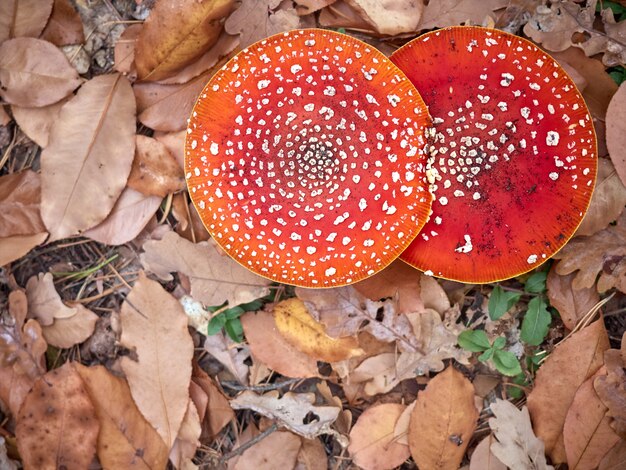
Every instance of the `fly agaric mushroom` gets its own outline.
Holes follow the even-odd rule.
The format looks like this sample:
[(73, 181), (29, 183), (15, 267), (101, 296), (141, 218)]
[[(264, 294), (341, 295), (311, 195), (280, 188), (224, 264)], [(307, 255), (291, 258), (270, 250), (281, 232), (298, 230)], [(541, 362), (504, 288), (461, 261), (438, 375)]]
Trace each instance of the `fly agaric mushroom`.
[(427, 220), (431, 202), (426, 175), (425, 130), (432, 124), (422, 99), (405, 75), (377, 50), (347, 35), (321, 30), (299, 30), (273, 36), (246, 48), (214, 75), (199, 97), (189, 122), (185, 151), (185, 171), (191, 198), (206, 228), (225, 251), (246, 268), (275, 281), (307, 287), (342, 286), (363, 279), (384, 268), (406, 248)]
[(594, 186), (597, 164), (596, 140), (592, 122), (583, 99), (570, 78), (554, 60), (527, 40), (499, 31), (476, 27), (452, 27), (423, 35), (396, 51), (390, 58), (412, 81), (428, 106), (433, 120), (433, 128), (429, 130), (429, 178), (433, 200), (431, 217), (420, 234), (400, 258), (426, 273), (462, 282), (483, 283), (509, 278), (528, 271), (543, 263), (564, 245), (579, 225), (589, 204)]

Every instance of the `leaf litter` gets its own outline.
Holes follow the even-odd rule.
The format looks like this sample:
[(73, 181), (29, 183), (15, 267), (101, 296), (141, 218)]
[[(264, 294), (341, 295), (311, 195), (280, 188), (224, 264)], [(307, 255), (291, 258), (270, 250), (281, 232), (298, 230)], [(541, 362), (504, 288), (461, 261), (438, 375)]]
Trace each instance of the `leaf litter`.
[[(0, 92), (4, 105), (0, 122), (0, 386), (0, 430), (9, 456), (33, 467), (49, 460), (85, 466), (96, 457), (104, 468), (163, 468), (168, 462), (176, 468), (326, 468), (348, 459), (359, 468), (458, 468), (547, 468), (565, 461), (571, 468), (617, 468), (626, 451), (624, 353), (618, 349), (625, 327), (626, 256), (623, 121), (624, 45), (624, 10), (620, 2), (520, 2), (464, 0), (371, 2), (365, 0), (283, 1), (277, 0), (154, 2), (99, 2), (10, 0), (0, 6)], [(203, 85), (237, 49), (287, 29), (321, 26), (344, 29), (388, 53), (425, 30), (459, 24), (496, 25), (542, 44), (573, 76), (593, 114), (601, 154), (596, 192), (578, 235), (540, 272), (493, 285), (475, 286), (434, 279), (398, 262), (356, 286), (322, 290), (273, 285), (227, 258), (207, 237), (186, 194), (181, 171), (186, 120)], [(89, 417), (70, 429), (45, 409)], [(461, 334), (486, 338), (480, 349), (462, 347)], [(223, 325), (218, 334), (206, 335), (215, 324)]]

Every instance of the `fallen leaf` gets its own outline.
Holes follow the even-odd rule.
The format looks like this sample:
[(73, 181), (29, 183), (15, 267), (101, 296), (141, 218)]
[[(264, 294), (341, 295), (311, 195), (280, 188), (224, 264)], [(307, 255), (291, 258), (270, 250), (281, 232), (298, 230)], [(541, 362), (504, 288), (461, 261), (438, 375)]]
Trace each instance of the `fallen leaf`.
[(40, 214), (41, 181), (39, 175), (30, 169), (6, 175), (0, 177), (0, 217), (1, 221), (0, 228), (0, 238), (21, 235), (29, 235), (44, 232), (45, 228)]
[(135, 56), (135, 48), (137, 39), (143, 27), (143, 24), (134, 24), (127, 27), (115, 44), (114, 53), (114, 70), (123, 74), (128, 74), (131, 79), (136, 78), (136, 73), (134, 60)]
[(27, 396), (18, 414), (15, 433), (18, 447), (25, 468), (88, 468), (95, 455), (97, 439), (100, 426), (93, 406), (79, 376), (74, 369), (71, 363), (67, 363), (59, 368), (51, 371), (36, 381), (31, 391)]
[(174, 232), (167, 232), (160, 241), (149, 241), (144, 244), (144, 252), (140, 257), (144, 268), (164, 280), (172, 279), (170, 272), (178, 271), (191, 278), (191, 293), (192, 297), (208, 306), (219, 306), (227, 302), (230, 306), (234, 306), (250, 302), (268, 295), (270, 290), (266, 287), (270, 282), (246, 269), (230, 258), (226, 256), (215, 246), (207, 242), (203, 242), (195, 244), (184, 239)]
[(297, 436), (289, 432), (279, 431), (271, 434), (255, 444), (244, 452), (242, 454), (232, 468), (234, 470), (245, 470), (250, 469), (261, 470), (292, 469), (295, 467), (297, 459), (301, 446), (301, 441)]
[(0, 43), (12, 38), (21, 37), (39, 37), (45, 27), (53, 7), (53, 0), (3, 0), (0, 4)]
[(409, 446), (394, 441), (394, 429), (397, 421), (406, 407), (404, 404), (386, 403), (368, 407), (358, 418), (350, 433), (350, 443), (348, 451), (355, 464), (366, 470), (379, 470), (392, 469), (399, 466), (410, 457)]
[(158, 196), (147, 196), (127, 186), (122, 192), (108, 216), (99, 224), (83, 232), (82, 235), (107, 245), (120, 245), (133, 241), (152, 219), (161, 204), (162, 198)]
[(580, 225), (573, 236), (582, 236), (591, 235), (603, 229), (618, 218), (624, 210), (626, 203), (626, 186), (624, 186), (610, 160), (602, 158), (598, 160), (598, 171), (595, 189), (591, 201), (590, 205)]
[(606, 416), (612, 419), (610, 423), (611, 428), (623, 439), (626, 439), (626, 374), (624, 371), (624, 364), (619, 350), (610, 349), (605, 352), (604, 356), (607, 375), (601, 375), (595, 378), (594, 384), (594, 388), (599, 398), (608, 410)]
[(527, 403), (533, 423), (535, 434), (544, 441), (546, 452), (555, 464), (566, 461), (565, 447), (563, 441), (563, 428), (568, 410), (572, 403), (579, 386), (593, 375), (601, 366), (603, 362), (603, 352), (609, 348), (608, 335), (601, 319), (575, 333), (563, 342), (550, 354), (537, 373), (534, 387), (527, 399)]
[(490, 406), (495, 418), (489, 418), (489, 425), (497, 440), (490, 445), (490, 449), (494, 456), (507, 467), (513, 470), (525, 470), (530, 468), (538, 470), (554, 470), (552, 466), (546, 463), (544, 443), (536, 437), (533, 431), (528, 410), (525, 406), (520, 410), (514, 405), (506, 400), (497, 399)]
[(204, 426), (207, 434), (210, 439), (214, 438), (225, 426), (235, 418), (235, 414), (230, 406), (227, 398), (218, 388), (212, 379), (194, 362), (192, 376), (192, 382), (196, 384), (206, 393), (208, 400)]
[[(563, 434), (568, 466), (571, 469), (592, 469), (597, 467), (604, 456), (621, 438), (610, 428), (609, 423), (610, 419), (606, 414), (607, 409), (596, 393), (593, 386), (594, 377), (591, 377), (580, 385), (568, 410), (564, 424)], [(605, 374), (605, 370), (601, 369), (596, 375), (596, 379)]]
[(181, 469), (186, 468), (186, 465), (190, 464), (200, 444), (199, 440), (201, 432), (201, 424), (197, 409), (194, 404), (193, 401), (189, 400), (186, 413), (185, 414), (177, 437), (169, 456), (170, 460), (176, 469)]
[(243, 362), (250, 356), (250, 352), (246, 346), (237, 347), (231, 339), (226, 337), (221, 332), (207, 337), (204, 344), (204, 349), (212, 355), (217, 360), (242, 384), (248, 385), (249, 366)]
[(300, 20), (295, 10), (292, 6), (291, 2), (284, 2), (281, 0), (251, 0), (246, 2), (242, 2), (238, 8), (228, 17), (225, 23), (225, 30), (230, 34), (236, 35), (240, 34), (240, 40), (242, 49), (257, 41), (278, 33), (297, 28), (299, 24)]
[(19, 470), (21, 466), (18, 461), (10, 459), (7, 453), (6, 442), (5, 437), (0, 437), (0, 468), (3, 468), (5, 470)]
[(142, 193), (147, 196), (158, 196), (162, 198), (171, 193), (183, 190), (186, 186), (183, 171), (165, 145), (153, 138), (137, 134), (136, 139), (135, 156), (127, 184), (131, 188)]
[(362, 354), (363, 352), (359, 347), (356, 338), (352, 337), (332, 338), (326, 334), (323, 325), (313, 319), (309, 313), (303, 301), (297, 298), (293, 298), (281, 302), (275, 305), (273, 311), (277, 329), (286, 340), (301, 351), (317, 360), (328, 362), (335, 362), (348, 359)]
[(416, 30), (422, 15), (424, 7), (423, 2), (416, 2), (412, 0), (401, 0), (382, 3), (376, 0), (347, 0), (347, 3), (351, 5), (361, 16), (374, 26), (379, 33), (392, 36), (408, 32), (412, 32)]
[(626, 464), (626, 440), (620, 440), (604, 457), (600, 463), (598, 470), (622, 470)]
[(470, 461), (469, 470), (507, 470), (507, 466), (502, 463), (491, 451), (491, 446), (495, 441), (493, 434), (490, 434), (482, 440), (481, 440), (472, 453)]
[(614, 287), (626, 293), (626, 227), (616, 226), (611, 226), (588, 237), (578, 237), (572, 240), (558, 253), (554, 257), (561, 260), (556, 269), (557, 273), (563, 275), (577, 272), (572, 284), (573, 289), (591, 288), (596, 282), (596, 278), (600, 275), (597, 281), (597, 292), (604, 292)]
[(331, 5), (322, 9), (319, 15), (319, 22), (320, 26), (328, 28), (342, 28), (363, 31), (373, 35), (375, 32), (371, 24), (364, 19), (361, 15), (344, 0), (338, 0)]
[(121, 308), (122, 335), (121, 342), (125, 347), (136, 350), (137, 362), (126, 356), (121, 359), (121, 365), (127, 377), (134, 400), (141, 412), (154, 427), (170, 449), (173, 445), (186, 412), (189, 399), (188, 389), (191, 377), (191, 361), (193, 354), (193, 342), (187, 329), (187, 319), (179, 303), (156, 282), (148, 279), (142, 272)]
[[(624, 46), (624, 40), (626, 40), (626, 24), (615, 21), (614, 14), (611, 8), (606, 7), (601, 9), (601, 14), (603, 31), (599, 31), (595, 28), (586, 30), (586, 34), (591, 36), (576, 46), (583, 48), (586, 55), (591, 56), (598, 54), (603, 54), (602, 59), (603, 64), (609, 67), (619, 66), (626, 63), (626, 50)], [(589, 3), (588, 8), (595, 10), (596, 1)]]
[(419, 468), (435, 468), (443, 470), (455, 470), (459, 467), (477, 423), (478, 412), (474, 404), (474, 391), (471, 382), (450, 365), (446, 370), (434, 377), (428, 384), (425, 390), (418, 393), (416, 405), (411, 416), (409, 431), (409, 447), (414, 460)]
[(46, 106), (34, 108), (15, 106), (11, 107), (14, 119), (25, 134), (38, 145), (43, 148), (47, 147), (49, 141), (49, 137), (52, 125), (57, 120), (62, 106), (74, 95), (72, 95), (53, 104)]
[(46, 26), (41, 35), (41, 39), (46, 40), (58, 46), (63, 46), (81, 44), (85, 42), (82, 20), (77, 12), (68, 0), (54, 0), (51, 15)]
[(327, 462), (328, 458), (324, 446), (319, 438), (311, 439), (301, 438), (301, 445), (297, 459), (297, 463), (294, 470), (327, 470)]
[(411, 415), (415, 406), (416, 401), (414, 401), (405, 407), (400, 416), (395, 423), (393, 436), (394, 442), (408, 446), (408, 437), (410, 421)]
[(48, 237), (48, 232), (42, 232), (32, 235), (21, 235), (3, 238), (0, 238), (0, 266), (4, 266), (12, 262), (21, 258), (30, 252), (30, 250), (43, 243)]
[(137, 469), (152, 469), (165, 468), (168, 458), (168, 449), (158, 433), (141, 414), (134, 402), (127, 381), (113, 375), (103, 366), (87, 367), (74, 362), (73, 367), (79, 375), (94, 407), (100, 427), (97, 446), (98, 450), (98, 459), (104, 468)]
[(174, 157), (181, 168), (184, 168), (184, 149), (186, 133), (186, 129), (176, 132), (162, 132), (158, 131), (154, 133), (154, 138), (165, 145), (170, 153)]
[(66, 349), (83, 342), (93, 334), (98, 317), (95, 313), (80, 304), (76, 304), (74, 308), (76, 309), (76, 313), (72, 316), (68, 318), (55, 318), (53, 324), (48, 326), (42, 326), (43, 335), (48, 344), (58, 348), (62, 348)]
[(599, 302), (600, 298), (595, 288), (591, 287), (579, 289), (574, 289), (572, 285), (575, 274), (561, 275), (557, 274), (557, 263), (549, 271), (546, 283), (548, 297), (552, 306), (557, 309), (566, 329), (573, 330), (580, 319), (586, 314)]
[(626, 121), (626, 85), (621, 85), (609, 103), (606, 116), (606, 142), (610, 157), (616, 171), (620, 178), (622, 183), (626, 186), (626, 141), (623, 132), (621, 132), (623, 123)]
[(156, 4), (148, 18), (145, 22), (136, 44), (135, 62), (140, 80), (160, 80), (169, 76), (195, 60), (216, 42), (221, 31), (222, 27), (221, 19), (229, 13), (233, 6), (233, 0), (184, 0), (177, 2), (160, 2)]
[(9, 104), (28, 107), (38, 107), (50, 105), (64, 98), (80, 85), (82, 81), (77, 72), (70, 64), (64, 54), (52, 44), (43, 40), (25, 37), (7, 40), (0, 45), (0, 97)]
[(93, 227), (102, 221), (108, 215), (125, 186), (131, 168), (135, 143), (135, 104), (128, 80), (119, 74), (97, 76), (83, 85), (76, 96), (62, 107), (58, 119), (52, 127), (49, 144), (43, 151), (41, 159), (42, 173), (42, 217), (51, 234), (51, 240), (57, 240)]
[(317, 361), (313, 358), (295, 347), (284, 338), (278, 331), (274, 317), (269, 311), (247, 312), (241, 318), (245, 336), (253, 356), (271, 369), (286, 377), (318, 377)]
[(27, 282), (26, 291), (28, 297), (29, 311), (30, 315), (38, 320), (42, 326), (52, 325), (55, 318), (69, 318), (73, 316), (77, 313), (77, 307), (67, 307), (62, 301), (54, 285), (52, 273), (40, 273), (36, 276), (32, 276)]
[(572, 38), (575, 33), (585, 32), (588, 29), (592, 29), (593, 17), (595, 13), (595, 6), (584, 8), (577, 4), (572, 2), (556, 1), (549, 7), (542, 5), (537, 7), (535, 13), (525, 25), (523, 30), (524, 34), (550, 51), (562, 51), (573, 45)]
[(301, 16), (307, 15), (315, 12), (320, 10), (325, 7), (331, 5), (338, 0), (295, 0), (296, 8), (297, 13)]
[(282, 397), (278, 397), (278, 392), (274, 391), (259, 395), (247, 389), (231, 401), (231, 408), (236, 409), (250, 409), (264, 416), (278, 421), (279, 425), (283, 426), (294, 433), (306, 438), (312, 439), (322, 434), (335, 434), (330, 425), (336, 420), (341, 409), (333, 406), (315, 406), (315, 393), (299, 393), (287, 392)]
[(436, 27), (444, 27), (454, 25), (458, 25), (467, 22), (480, 25), (486, 17), (493, 16), (493, 11), (505, 7), (509, 2), (505, 0), (489, 0), (477, 2), (472, 0), (441, 0), (437, 1), (431, 1), (425, 8), (420, 22), (417, 29), (420, 30), (432, 29)]

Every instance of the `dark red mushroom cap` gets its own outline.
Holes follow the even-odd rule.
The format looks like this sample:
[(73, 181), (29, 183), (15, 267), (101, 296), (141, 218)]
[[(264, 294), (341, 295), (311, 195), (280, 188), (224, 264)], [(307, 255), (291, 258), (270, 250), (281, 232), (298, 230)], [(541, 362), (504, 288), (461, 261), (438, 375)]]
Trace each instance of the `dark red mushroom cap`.
[(452, 27), (423, 35), (396, 51), (390, 58), (413, 82), (425, 101), (433, 118), (433, 127), (429, 132), (429, 174), (433, 196), (432, 215), (422, 231), (400, 258), (426, 273), (463, 282), (484, 283), (509, 278), (533, 269), (545, 261), (563, 246), (576, 230), (588, 207), (594, 186), (597, 164), (596, 140), (592, 121), (582, 97), (571, 80), (555, 61), (527, 40), (499, 31), (476, 27)]
[(265, 277), (285, 283), (310, 287), (338, 286), (356, 282), (384, 268), (408, 246), (428, 218), (431, 200), (426, 179), (425, 129), (432, 125), (423, 101), (405, 75), (377, 50), (349, 36), (324, 30), (299, 30), (273, 36), (242, 51), (211, 79), (197, 101), (189, 123), (185, 152), (185, 169), (190, 195), (207, 229), (224, 250), (245, 267)]

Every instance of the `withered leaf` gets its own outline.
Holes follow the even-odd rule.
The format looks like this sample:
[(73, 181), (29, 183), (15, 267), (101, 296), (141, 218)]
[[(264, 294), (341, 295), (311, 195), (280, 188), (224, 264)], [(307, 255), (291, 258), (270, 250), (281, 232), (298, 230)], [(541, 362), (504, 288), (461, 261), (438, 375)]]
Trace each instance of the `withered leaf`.
[(550, 300), (550, 304), (557, 309), (562, 320), (567, 329), (573, 330), (580, 319), (592, 309), (600, 299), (596, 289), (592, 287), (588, 287), (580, 289), (574, 289), (572, 285), (575, 274), (561, 275), (557, 273), (557, 265), (555, 264), (550, 270), (546, 283), (548, 296)]
[(69, 318), (75, 315), (78, 310), (74, 307), (69, 307), (64, 304), (55, 288), (52, 273), (40, 273), (36, 276), (32, 276), (27, 282), (26, 291), (28, 297), (29, 309), (30, 315), (34, 317), (44, 326), (51, 325), (55, 318)]
[(193, 401), (189, 399), (186, 413), (185, 414), (175, 442), (170, 452), (170, 460), (176, 468), (182, 469), (195, 467), (192, 461), (197, 449), (200, 445), (199, 440), (202, 429), (199, 416), (198, 411)]
[(3, 0), (0, 4), (0, 43), (10, 38), (23, 37), (39, 37), (45, 27), (53, 7), (53, 0)]
[(221, 333), (207, 336), (204, 345), (204, 349), (212, 355), (217, 360), (242, 384), (246, 385), (248, 382), (249, 366), (244, 361), (249, 358), (250, 354), (246, 345), (237, 345), (228, 337)]
[(626, 439), (626, 374), (624, 370), (624, 364), (619, 350), (612, 349), (605, 352), (605, 366), (607, 370), (607, 375), (600, 375), (594, 379), (594, 388), (599, 398), (608, 409), (607, 416), (612, 418), (610, 424), (613, 429), (622, 439)]
[(52, 127), (49, 145), (42, 153), (42, 217), (51, 234), (51, 239), (55, 240), (79, 233), (98, 224), (108, 215), (125, 186), (134, 155), (135, 139), (135, 101), (128, 80), (119, 74), (99, 75), (85, 84), (74, 98), (62, 107), (58, 120)]
[(611, 100), (608, 107), (606, 118), (606, 142), (610, 157), (612, 161), (616, 171), (624, 185), (626, 185), (626, 139), (623, 130), (623, 123), (626, 122), (626, 85), (622, 84)]
[(42, 34), (41, 38), (50, 42), (58, 46), (81, 44), (85, 42), (82, 20), (77, 12), (68, 0), (54, 0), (51, 16)]
[(208, 398), (207, 411), (205, 418), (205, 428), (208, 435), (212, 437), (217, 435), (221, 430), (226, 425), (235, 418), (234, 412), (230, 406), (227, 398), (208, 375), (194, 361), (192, 375), (192, 382), (201, 388), (206, 394)]
[(280, 0), (251, 0), (246, 2), (242, 2), (238, 8), (228, 18), (225, 23), (225, 30), (230, 34), (236, 35), (240, 33), (241, 48), (244, 48), (257, 41), (275, 34), (285, 31), (297, 28), (299, 24), (300, 20), (294, 8), (287, 2)]
[(38, 107), (50, 105), (66, 97), (81, 84), (82, 80), (61, 51), (51, 43), (43, 40), (31, 38), (18, 38), (8, 40), (0, 45), (0, 97), (8, 103), (28, 107)]
[(553, 3), (550, 7), (544, 6), (540, 6), (536, 9), (535, 13), (524, 27), (523, 32), (534, 41), (541, 44), (545, 48), (550, 51), (562, 51), (572, 46), (572, 38), (575, 33), (584, 32), (587, 28), (592, 29), (593, 16), (595, 13), (595, 6), (592, 13), (590, 7), (586, 8), (582, 8), (577, 3), (560, 1)]
[(143, 27), (143, 24), (134, 24), (126, 28), (115, 45), (114, 54), (114, 67), (116, 71), (125, 74), (129, 74), (132, 78), (136, 78), (136, 74), (134, 61), (135, 53), (135, 47), (137, 39)]
[(381, 2), (377, 0), (346, 0), (350, 5), (380, 33), (391, 36), (407, 32), (412, 32), (416, 30), (422, 15), (424, 7), (423, 2), (416, 2), (412, 0), (400, 0), (392, 2)]
[(259, 470), (282, 469), (291, 469), (295, 467), (298, 454), (301, 447), (301, 440), (295, 435), (289, 432), (283, 431), (279, 431), (273, 433), (242, 453), (238, 460), (228, 469), (237, 470), (255, 469)]
[(90, 310), (79, 304), (75, 305), (76, 313), (72, 316), (68, 318), (55, 318), (52, 325), (42, 327), (44, 337), (49, 344), (58, 348), (69, 348), (75, 345), (83, 342), (93, 334), (98, 316)]
[(472, 453), (469, 468), (469, 470), (507, 470), (507, 466), (502, 463), (491, 451), (490, 447), (495, 441), (493, 434), (490, 434), (482, 440), (476, 447)]
[(44, 148), (48, 146), (50, 132), (52, 125), (58, 118), (59, 113), (62, 107), (73, 95), (71, 95), (51, 105), (36, 108), (22, 107), (14, 105), (11, 107), (13, 114), (15, 120), (25, 134), (38, 145)]
[(153, 138), (137, 134), (136, 139), (135, 157), (128, 181), (129, 187), (147, 196), (158, 196), (162, 198), (171, 193), (182, 190), (186, 187), (182, 169), (165, 145)]
[(43, 243), (48, 238), (48, 232), (43, 232), (32, 235), (18, 235), (4, 238), (0, 238), (0, 266), (3, 266), (16, 260), (26, 255), (30, 250)]
[(493, 11), (497, 9), (505, 7), (509, 2), (505, 0), (490, 0), (477, 2), (472, 0), (440, 0), (431, 2), (425, 7), (418, 29), (422, 30), (461, 24), (468, 21), (477, 24), (482, 24), (483, 20), (488, 16), (493, 16)]
[(39, 175), (30, 169), (6, 175), (0, 177), (0, 238), (19, 235), (30, 235), (46, 231), (40, 213), (41, 183)]

